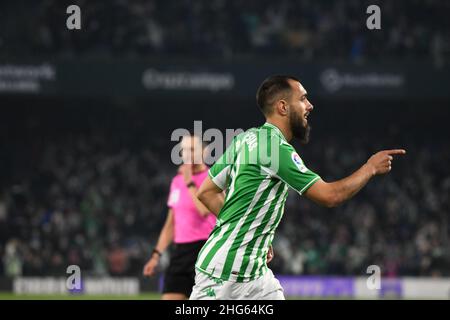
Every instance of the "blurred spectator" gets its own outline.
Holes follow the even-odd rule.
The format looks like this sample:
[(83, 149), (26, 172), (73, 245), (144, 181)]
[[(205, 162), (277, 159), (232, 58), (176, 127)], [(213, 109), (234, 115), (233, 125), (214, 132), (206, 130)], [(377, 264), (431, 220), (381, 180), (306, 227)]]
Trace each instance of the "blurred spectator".
[(3, 259), (5, 274), (8, 277), (14, 277), (22, 275), (22, 266), (23, 262), (19, 252), (17, 240), (13, 239), (6, 244), (5, 249), (5, 254)]
[(116, 276), (124, 275), (127, 270), (128, 266), (128, 261), (127, 252), (122, 248), (118, 246), (113, 246), (108, 253), (107, 260), (108, 258), (109, 268), (109, 273), (112, 275), (118, 275)]
[[(136, 0), (132, 2), (122, 0), (100, 1), (71, 1), (51, 0), (27, 1), (2, 1), (0, 9), (0, 53), (4, 56), (35, 56), (44, 55), (71, 57), (75, 56), (86, 57), (104, 56), (125, 57), (201, 57), (218, 58), (279, 56), (305, 60), (324, 59), (330, 61), (381, 62), (410, 59), (432, 61), (439, 67), (449, 60), (450, 53), (450, 28), (447, 15), (450, 10), (450, 2), (446, 0), (423, 1), (419, 0), (377, 1), (366, 0), (306, 1), (284, 0), (277, 1), (257, 0), (203, 0), (193, 1)], [(74, 3), (80, 6), (82, 14), (82, 31), (70, 31), (65, 27), (67, 6)], [(381, 9), (382, 30), (371, 31), (366, 28), (367, 6), (377, 3)]]

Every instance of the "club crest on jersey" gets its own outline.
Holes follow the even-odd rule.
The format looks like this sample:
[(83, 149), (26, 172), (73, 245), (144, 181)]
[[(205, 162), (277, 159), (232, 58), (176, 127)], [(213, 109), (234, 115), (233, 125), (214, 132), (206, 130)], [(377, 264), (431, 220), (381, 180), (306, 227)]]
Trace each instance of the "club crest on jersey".
[(293, 152), (291, 156), (292, 160), (298, 168), (300, 172), (304, 173), (308, 170), (307, 169), (299, 155), (295, 152)]

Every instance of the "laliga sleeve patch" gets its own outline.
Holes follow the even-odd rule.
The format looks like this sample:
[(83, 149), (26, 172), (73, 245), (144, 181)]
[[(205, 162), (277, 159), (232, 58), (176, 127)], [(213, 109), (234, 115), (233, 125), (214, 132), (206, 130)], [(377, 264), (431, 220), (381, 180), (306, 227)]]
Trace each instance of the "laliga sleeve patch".
[(299, 155), (295, 152), (293, 152), (291, 156), (292, 160), (299, 170), (300, 172), (305, 173), (306, 173), (308, 169), (307, 169)]

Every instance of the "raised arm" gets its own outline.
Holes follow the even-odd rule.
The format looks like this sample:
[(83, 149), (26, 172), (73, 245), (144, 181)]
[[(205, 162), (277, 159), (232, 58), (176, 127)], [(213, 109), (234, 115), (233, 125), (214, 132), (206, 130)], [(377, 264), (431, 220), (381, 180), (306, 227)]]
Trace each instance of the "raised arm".
[(351, 175), (343, 179), (334, 182), (328, 183), (320, 179), (311, 186), (304, 194), (306, 197), (319, 204), (328, 207), (335, 207), (348, 200), (351, 198), (363, 188), (373, 176), (378, 175), (385, 174), (391, 171), (392, 160), (394, 155), (402, 155), (406, 153), (406, 151), (402, 149), (394, 149), (381, 151), (371, 156), (366, 163)]

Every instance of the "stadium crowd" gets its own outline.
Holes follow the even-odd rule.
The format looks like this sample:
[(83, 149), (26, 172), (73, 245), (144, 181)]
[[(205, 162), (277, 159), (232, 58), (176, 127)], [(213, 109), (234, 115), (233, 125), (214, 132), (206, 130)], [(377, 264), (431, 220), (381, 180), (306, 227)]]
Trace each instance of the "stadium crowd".
[[(138, 135), (131, 130), (106, 131), (98, 124), (89, 132), (61, 132), (48, 136), (39, 136), (39, 127), (26, 139), (2, 148), (2, 181), (0, 191), (0, 274), (11, 277), (19, 275), (64, 275), (68, 265), (77, 264), (87, 273), (97, 275), (140, 275), (143, 266), (151, 251), (167, 212), (166, 201), (171, 177), (176, 173), (176, 166), (170, 163), (170, 139)], [(294, 194), (288, 198), (283, 219), (274, 242), (275, 258), (270, 264), (274, 272), (286, 274), (362, 275), (370, 264), (379, 265), (386, 276), (410, 275), (450, 276), (449, 246), (450, 176), (450, 149), (445, 142), (409, 143), (405, 140), (409, 159), (397, 162), (390, 177), (378, 177), (352, 200), (343, 206), (331, 210), (320, 207)], [(364, 135), (353, 135), (351, 140), (332, 135), (316, 136), (305, 152), (298, 150), (309, 167), (322, 175), (325, 180), (337, 179), (347, 175), (367, 160), (368, 155), (382, 147), (385, 141)]]
[[(257, 0), (226, 0), (174, 1), (154, 0), (68, 1), (52, 0), (20, 1), (5, 1), (0, 4), (0, 52), (22, 56), (28, 54), (33, 56), (86, 57), (98, 56), (129, 57), (190, 56), (200, 58), (227, 59), (238, 57), (252, 57), (256, 52), (259, 57), (279, 56), (305, 60), (320, 59), (340, 61), (370, 62), (415, 59), (431, 61), (438, 65), (446, 63), (450, 56), (450, 25), (446, 15), (450, 10), (450, 2), (443, 0), (424, 1), (420, 0), (375, 1), (363, 0), (320, 1), (306, 0), (302, 1), (284, 0), (277, 1)], [(69, 31), (66, 27), (66, 8), (71, 4), (79, 4), (82, 15), (82, 29), (77, 31)], [(381, 9), (381, 30), (369, 31), (366, 26), (367, 6), (377, 3)], [(18, 20), (27, 22), (20, 25), (15, 24)]]

